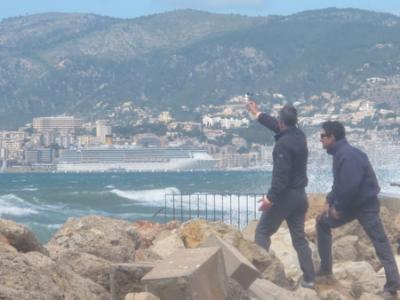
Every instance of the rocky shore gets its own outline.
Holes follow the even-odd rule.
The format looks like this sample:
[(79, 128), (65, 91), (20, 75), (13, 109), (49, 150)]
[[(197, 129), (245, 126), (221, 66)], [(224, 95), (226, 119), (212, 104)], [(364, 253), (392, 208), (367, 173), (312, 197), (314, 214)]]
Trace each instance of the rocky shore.
[[(292, 246), (288, 230), (283, 226), (273, 237), (271, 249), (268, 253), (253, 243), (256, 221), (251, 222), (242, 232), (226, 224), (201, 220), (194, 220), (181, 224), (177, 222), (159, 224), (146, 221), (132, 222), (91, 215), (80, 218), (69, 218), (46, 245), (41, 245), (29, 228), (11, 221), (0, 219), (0, 299), (7, 300), (109, 299), (118, 300), (160, 299), (171, 300), (187, 299), (214, 300), (323, 299), (327, 300), (354, 299), (371, 300), (380, 299), (385, 277), (371, 243), (357, 222), (353, 222), (334, 231), (333, 255), (334, 259), (334, 278), (318, 279), (315, 291), (301, 288), (298, 283), (301, 275), (296, 255)], [(381, 212), (383, 222), (394, 251), (397, 255), (400, 233), (400, 214), (383, 206)], [(323, 195), (312, 195), (306, 225), (307, 235), (311, 243), (315, 265), (319, 265), (315, 242), (315, 217), (323, 202)], [(400, 256), (396, 255), (396, 260), (400, 265)]]

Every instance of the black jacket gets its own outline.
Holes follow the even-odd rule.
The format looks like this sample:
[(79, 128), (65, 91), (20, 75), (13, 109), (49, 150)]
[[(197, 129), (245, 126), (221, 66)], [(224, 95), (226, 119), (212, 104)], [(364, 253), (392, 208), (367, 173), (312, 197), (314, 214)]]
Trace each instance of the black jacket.
[(327, 152), (333, 156), (333, 174), (334, 180), (331, 192), (328, 194), (327, 199), (330, 205), (335, 207), (337, 211), (347, 211), (357, 209), (375, 209), (379, 206), (377, 196), (380, 190), (376, 176), (366, 154), (349, 144), (346, 139), (341, 139), (327, 149)]
[(308, 182), (307, 175), (307, 167), (308, 149), (305, 135), (301, 130), (296, 127), (291, 127), (281, 132), (280, 132), (277, 119), (263, 113), (261, 113), (258, 119), (260, 123), (276, 133), (275, 138), (276, 142), (273, 151), (273, 169), (271, 186), (267, 195), (268, 199), (273, 202), (279, 201), (279, 199), (288, 189), (298, 189), (305, 188)]

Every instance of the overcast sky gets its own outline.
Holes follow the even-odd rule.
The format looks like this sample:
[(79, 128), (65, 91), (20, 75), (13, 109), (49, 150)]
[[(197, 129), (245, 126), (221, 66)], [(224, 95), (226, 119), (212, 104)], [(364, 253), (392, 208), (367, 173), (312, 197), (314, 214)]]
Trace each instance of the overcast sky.
[(237, 13), (249, 15), (291, 14), (300, 11), (330, 7), (351, 7), (391, 13), (400, 14), (400, 0), (8, 0), (1, 0), (0, 19), (16, 16), (46, 12), (73, 12), (92, 13), (123, 18), (130, 18), (177, 9), (188, 8), (197, 9), (221, 13)]

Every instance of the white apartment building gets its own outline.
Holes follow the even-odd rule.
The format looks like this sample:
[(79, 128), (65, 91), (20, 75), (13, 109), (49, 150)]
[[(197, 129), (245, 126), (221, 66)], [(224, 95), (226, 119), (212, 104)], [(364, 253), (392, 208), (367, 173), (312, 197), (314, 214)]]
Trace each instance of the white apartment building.
[(99, 140), (102, 143), (106, 143), (106, 138), (112, 134), (112, 127), (107, 124), (109, 123), (105, 120), (100, 120), (96, 121), (96, 136)]
[(41, 117), (33, 119), (33, 129), (37, 132), (46, 132), (50, 131), (65, 132), (73, 132), (77, 129), (82, 127), (83, 121), (79, 119), (72, 116), (58, 116), (54, 117)]

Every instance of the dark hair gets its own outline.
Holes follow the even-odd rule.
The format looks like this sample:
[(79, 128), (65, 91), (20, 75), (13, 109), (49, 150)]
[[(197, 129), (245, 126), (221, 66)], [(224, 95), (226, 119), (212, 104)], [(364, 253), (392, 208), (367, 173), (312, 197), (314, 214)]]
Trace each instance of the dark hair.
[(298, 121), (297, 111), (295, 107), (291, 105), (287, 104), (280, 110), (279, 115), (279, 119), (287, 126), (296, 126), (296, 125)]
[(342, 123), (341, 123), (337, 121), (327, 121), (322, 124), (322, 128), (323, 128), (325, 132), (328, 136), (333, 135), (337, 141), (342, 139), (345, 138), (345, 129)]

